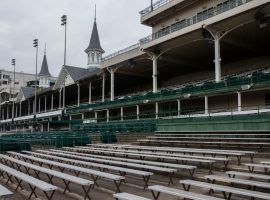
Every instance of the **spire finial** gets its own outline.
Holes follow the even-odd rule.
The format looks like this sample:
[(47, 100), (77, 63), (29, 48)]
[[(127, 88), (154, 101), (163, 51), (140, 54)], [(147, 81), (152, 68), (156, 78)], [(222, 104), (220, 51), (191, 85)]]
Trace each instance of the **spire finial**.
[(44, 55), (46, 55), (46, 42), (45, 44)]
[(96, 3), (95, 6), (95, 13), (94, 20), (96, 23)]

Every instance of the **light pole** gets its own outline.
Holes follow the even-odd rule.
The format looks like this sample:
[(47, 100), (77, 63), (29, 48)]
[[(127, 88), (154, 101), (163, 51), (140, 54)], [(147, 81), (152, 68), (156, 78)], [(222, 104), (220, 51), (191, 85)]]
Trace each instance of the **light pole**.
[(11, 62), (13, 67), (14, 67), (13, 78), (13, 96), (12, 94), (13, 98), (12, 113), (12, 122), (14, 125), (14, 120), (15, 106), (15, 72), (16, 60), (14, 59), (13, 58)]
[[(65, 28), (65, 34), (64, 49), (64, 67), (66, 64), (66, 51), (67, 35), (67, 15), (62, 15), (61, 20), (61, 26), (64, 26)], [(63, 92), (63, 109), (65, 109), (65, 82), (66, 76), (64, 77)]]
[(35, 77), (35, 93), (34, 106), (34, 111), (33, 109), (34, 116), (35, 121), (36, 119), (36, 113), (37, 97), (37, 68), (38, 52), (38, 39), (34, 39), (33, 42), (33, 47), (36, 48), (36, 62)]

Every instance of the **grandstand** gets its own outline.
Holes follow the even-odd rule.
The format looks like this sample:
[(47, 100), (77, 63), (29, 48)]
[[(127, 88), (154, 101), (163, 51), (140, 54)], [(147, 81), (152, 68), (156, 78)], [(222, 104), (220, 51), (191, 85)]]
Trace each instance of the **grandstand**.
[(152, 34), (139, 40), (136, 44), (104, 57), (96, 20), (94, 24), (90, 42), (85, 51), (87, 55), (87, 67), (63, 66), (54, 86), (38, 92), (38, 105), (34, 105), (34, 93), (27, 89), (23, 89), (15, 103), (15, 113), (12, 114), (12, 102), (1, 103), (0, 172), (0, 198), (15, 199), (25, 198), (56, 199), (92, 199), (147, 200), (151, 199), (172, 200), (176, 199), (213, 200), (227, 199), (244, 200), (248, 198), (270, 200), (269, 170), (270, 166), (270, 40), (270, 0), (159, 0), (140, 12), (142, 24), (152, 28)]

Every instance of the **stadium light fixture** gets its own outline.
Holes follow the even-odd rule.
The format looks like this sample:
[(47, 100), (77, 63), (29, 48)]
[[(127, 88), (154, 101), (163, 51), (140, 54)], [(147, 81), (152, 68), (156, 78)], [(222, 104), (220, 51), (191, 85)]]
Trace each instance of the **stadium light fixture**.
[(15, 112), (15, 97), (14, 99), (15, 95), (15, 71), (16, 61), (17, 60), (13, 59), (12, 58), (11, 63), (14, 69), (13, 74), (13, 93), (12, 98), (13, 96), (12, 109), (12, 123), (14, 123), (14, 119), (15, 115), (14, 116)]
[(38, 39), (34, 39), (33, 42), (33, 47), (36, 48), (36, 62), (35, 77), (35, 92), (34, 107), (34, 119), (36, 119), (36, 114), (37, 98), (37, 70), (38, 54)]

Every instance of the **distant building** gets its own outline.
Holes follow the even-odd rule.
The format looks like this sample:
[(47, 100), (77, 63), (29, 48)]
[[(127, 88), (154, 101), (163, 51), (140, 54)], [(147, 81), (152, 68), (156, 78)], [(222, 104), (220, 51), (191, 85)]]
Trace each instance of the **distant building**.
[(14, 94), (16, 95), (19, 91), (21, 87), (23, 87), (27, 86), (27, 82), (28, 82), (35, 79), (35, 75), (33, 74), (26, 73), (22, 72), (15, 72), (15, 91), (13, 91), (13, 83), (14, 73), (13, 71), (1, 70), (0, 68), (0, 102), (2, 102), (7, 101), (10, 97), (11, 99), (12, 94)]

